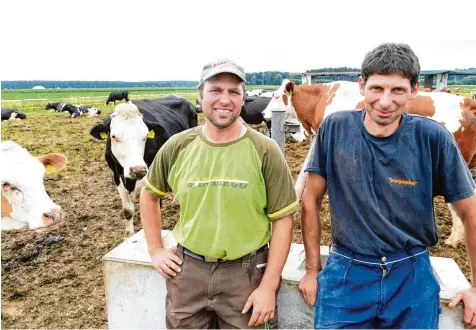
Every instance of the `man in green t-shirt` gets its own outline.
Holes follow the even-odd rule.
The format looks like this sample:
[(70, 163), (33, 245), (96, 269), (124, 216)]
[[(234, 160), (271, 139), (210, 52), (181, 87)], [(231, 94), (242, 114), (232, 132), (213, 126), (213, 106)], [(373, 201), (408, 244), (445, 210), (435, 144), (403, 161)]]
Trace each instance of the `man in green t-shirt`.
[[(290, 170), (277, 144), (271, 139), (248, 128), (239, 118), (245, 95), (245, 74), (243, 68), (228, 59), (220, 59), (204, 66), (198, 88), (198, 94), (206, 120), (204, 125), (173, 135), (158, 153), (145, 179), (140, 201), (141, 218), (153, 266), (167, 279), (166, 320), (167, 328), (243, 328), (264, 326), (277, 327), (276, 297), (279, 290), (282, 271), (289, 252), (292, 233), (292, 215), (298, 208)], [(158, 201), (168, 192), (172, 192), (180, 205), (180, 219), (174, 227), (173, 233), (178, 243), (177, 248), (164, 248), (161, 238), (161, 212)]]

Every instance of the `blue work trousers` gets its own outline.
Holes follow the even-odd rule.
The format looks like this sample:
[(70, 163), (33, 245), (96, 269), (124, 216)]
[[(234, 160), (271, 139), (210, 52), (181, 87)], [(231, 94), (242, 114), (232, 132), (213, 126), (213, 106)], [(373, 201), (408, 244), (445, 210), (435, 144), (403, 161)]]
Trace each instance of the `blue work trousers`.
[(317, 276), (318, 290), (315, 310), (314, 325), (315, 329), (342, 328), (416, 328), (421, 329), (438, 328), (438, 324), (440, 309), (439, 295), (440, 287), (431, 267), (428, 251), (423, 247), (419, 247), (394, 253), (386, 256), (372, 257), (356, 254), (344, 248), (333, 245), (330, 250), (329, 258), (325, 267)]

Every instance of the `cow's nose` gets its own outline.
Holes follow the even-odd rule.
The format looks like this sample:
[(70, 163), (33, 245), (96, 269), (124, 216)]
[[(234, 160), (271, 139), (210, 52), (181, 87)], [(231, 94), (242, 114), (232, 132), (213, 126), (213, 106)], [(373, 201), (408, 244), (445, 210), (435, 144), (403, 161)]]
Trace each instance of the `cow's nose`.
[(53, 225), (53, 224), (61, 222), (63, 220), (63, 216), (61, 208), (51, 208), (48, 212), (44, 212), (42, 216), (44, 223), (47, 226)]
[(131, 177), (137, 179), (141, 179), (146, 175), (147, 171), (147, 167), (145, 166), (135, 166), (130, 168), (130, 173)]

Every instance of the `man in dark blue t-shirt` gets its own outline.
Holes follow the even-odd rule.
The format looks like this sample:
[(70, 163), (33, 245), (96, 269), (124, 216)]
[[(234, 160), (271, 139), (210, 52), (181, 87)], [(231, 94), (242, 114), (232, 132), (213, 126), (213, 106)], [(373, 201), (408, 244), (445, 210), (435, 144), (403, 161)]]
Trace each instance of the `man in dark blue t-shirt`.
[[(329, 115), (320, 126), (308, 165), (309, 178), (302, 197), (302, 231), (306, 254), (306, 273), (299, 285), (303, 298), (310, 304), (316, 304), (314, 328), (438, 328), (440, 287), (432, 271), (427, 248), (436, 245), (438, 238), (432, 198), (441, 195), (455, 207), (465, 226), (467, 247), (472, 273), (472, 287), (458, 294), (449, 305), (453, 306), (461, 299), (465, 304), (464, 322), (476, 326), (476, 199), (473, 180), (453, 136), (436, 121), (404, 112), (409, 100), (415, 98), (420, 86), (419, 79), (420, 68), (418, 59), (408, 45), (387, 43), (379, 46), (366, 55), (362, 65), (359, 83), (366, 110), (342, 111)], [(319, 252), (320, 238), (320, 205), (327, 189), (329, 198), (332, 234), (332, 246), (326, 267), (321, 271)]]

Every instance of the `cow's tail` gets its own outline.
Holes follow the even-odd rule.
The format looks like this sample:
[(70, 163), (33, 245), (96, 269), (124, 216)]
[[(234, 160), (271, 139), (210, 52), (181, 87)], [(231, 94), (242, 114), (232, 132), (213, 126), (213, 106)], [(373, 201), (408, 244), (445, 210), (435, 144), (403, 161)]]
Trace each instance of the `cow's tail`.
[(300, 202), (302, 194), (306, 184), (308, 176), (308, 172), (304, 172), (304, 171), (307, 167), (315, 142), (315, 135), (314, 138), (311, 138), (311, 145), (309, 149), (308, 153), (304, 161), (297, 179), (295, 185), (295, 190), (297, 201)]

